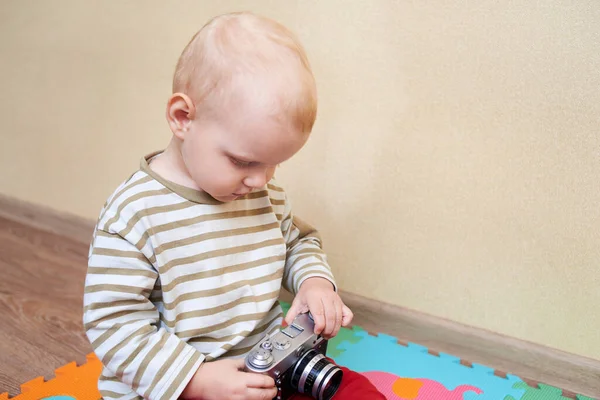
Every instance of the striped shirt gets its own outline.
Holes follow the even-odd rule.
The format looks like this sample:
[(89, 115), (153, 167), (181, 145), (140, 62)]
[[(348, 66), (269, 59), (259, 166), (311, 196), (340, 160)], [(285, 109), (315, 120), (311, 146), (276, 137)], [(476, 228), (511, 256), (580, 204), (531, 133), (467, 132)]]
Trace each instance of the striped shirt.
[(239, 357), (244, 355), (265, 335), (280, 327), (283, 313), (278, 302), (281, 286), (294, 294), (306, 278), (318, 276), (326, 278), (335, 284), (317, 231), (293, 216), (284, 190), (273, 180), (264, 187), (232, 202), (221, 203), (206, 194), (165, 180), (150, 169), (148, 162), (155, 153), (142, 158), (140, 169), (118, 187), (105, 204), (98, 219), (90, 249), (84, 296), (84, 323), (87, 336), (104, 367), (98, 385), (104, 399), (173, 399), (179, 396), (201, 363), (223, 357)]

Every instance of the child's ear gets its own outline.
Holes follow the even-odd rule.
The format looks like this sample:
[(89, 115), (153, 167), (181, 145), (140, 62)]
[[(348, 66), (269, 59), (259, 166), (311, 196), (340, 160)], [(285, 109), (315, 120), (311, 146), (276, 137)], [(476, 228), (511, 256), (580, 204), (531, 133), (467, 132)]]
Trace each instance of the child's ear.
[(169, 99), (167, 104), (166, 115), (168, 123), (174, 135), (183, 140), (191, 122), (195, 117), (195, 105), (188, 96), (182, 93), (174, 93)]

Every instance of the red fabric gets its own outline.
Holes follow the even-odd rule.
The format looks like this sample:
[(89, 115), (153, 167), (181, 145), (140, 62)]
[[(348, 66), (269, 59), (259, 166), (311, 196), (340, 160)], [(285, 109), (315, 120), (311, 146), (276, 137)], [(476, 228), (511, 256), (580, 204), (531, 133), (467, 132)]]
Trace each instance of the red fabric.
[[(365, 376), (341, 366), (343, 373), (342, 383), (332, 400), (386, 400), (386, 397), (378, 391), (375, 387)], [(307, 400), (312, 399), (312, 397), (304, 394), (297, 394), (289, 398), (295, 400)]]

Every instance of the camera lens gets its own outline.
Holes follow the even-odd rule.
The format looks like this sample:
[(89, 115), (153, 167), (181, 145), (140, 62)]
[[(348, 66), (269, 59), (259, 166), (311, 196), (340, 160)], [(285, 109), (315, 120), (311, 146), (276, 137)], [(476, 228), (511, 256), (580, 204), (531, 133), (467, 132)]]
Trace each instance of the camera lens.
[(324, 379), (322, 385), (319, 386), (318, 398), (328, 400), (332, 398), (337, 391), (340, 386), (342, 379), (343, 372), (337, 367), (335, 367), (335, 370)]
[(341, 382), (343, 373), (340, 368), (326, 359), (325, 356), (319, 353), (316, 350), (312, 349), (303, 354), (303, 355), (297, 363), (292, 374), (291, 381), (292, 387), (299, 392), (310, 395), (314, 398), (320, 400), (330, 400), (337, 391)]

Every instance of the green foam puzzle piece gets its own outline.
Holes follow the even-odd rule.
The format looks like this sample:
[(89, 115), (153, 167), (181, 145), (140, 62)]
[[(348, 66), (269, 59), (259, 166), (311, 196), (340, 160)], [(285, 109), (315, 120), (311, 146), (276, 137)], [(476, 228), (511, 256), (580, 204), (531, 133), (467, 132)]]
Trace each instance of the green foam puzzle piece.
[(329, 340), (327, 351), (327, 356), (335, 360), (335, 358), (341, 355), (344, 350), (339, 347), (340, 344), (344, 342), (348, 342), (352, 344), (358, 343), (364, 336), (356, 334), (360, 332), (364, 332), (364, 329), (357, 326), (353, 326), (352, 329), (345, 328), (341, 328), (337, 335), (333, 338)]
[[(525, 390), (522, 396), (519, 400), (569, 400), (569, 398), (562, 396), (562, 390), (558, 388), (544, 384), (540, 383), (537, 388), (529, 386), (526, 382), (518, 382), (513, 385), (513, 388), (517, 389), (521, 389)], [(588, 397), (580, 395), (576, 395), (578, 400), (594, 400)], [(515, 400), (512, 396), (508, 396), (503, 400)]]

